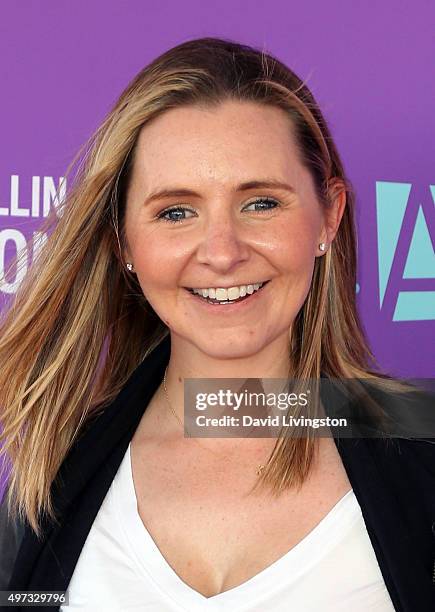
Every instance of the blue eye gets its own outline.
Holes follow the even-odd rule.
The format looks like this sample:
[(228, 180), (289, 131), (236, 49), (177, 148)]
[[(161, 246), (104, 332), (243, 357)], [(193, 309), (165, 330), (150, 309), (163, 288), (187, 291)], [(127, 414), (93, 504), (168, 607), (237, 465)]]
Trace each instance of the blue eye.
[[(165, 221), (173, 223), (177, 223), (186, 219), (187, 218), (182, 216), (186, 211), (194, 213), (195, 211), (191, 209), (180, 206), (178, 206), (163, 211), (158, 215), (158, 219), (161, 219)], [(167, 215), (172, 215), (170, 214), (175, 214), (176, 216), (171, 218), (170, 216), (168, 219)]]
[[(189, 217), (184, 216), (186, 212), (190, 212), (195, 215), (195, 211), (187, 207), (179, 206), (181, 205), (164, 210), (157, 215), (157, 218), (171, 223), (178, 223), (187, 219)], [(267, 212), (280, 205), (276, 200), (268, 197), (259, 197), (254, 201), (247, 205), (243, 210), (247, 210), (249, 206), (255, 206), (256, 208), (253, 212)], [(257, 204), (263, 205), (257, 209)], [(269, 206), (273, 204), (273, 207)]]
[[(253, 205), (255, 206), (258, 204), (264, 204), (268, 205), (269, 204), (274, 204), (273, 209), (279, 205), (277, 201), (271, 198), (267, 197), (260, 197), (255, 200), (246, 206), (249, 206), (248, 207)], [(264, 207), (259, 208), (255, 208), (255, 212), (267, 212), (273, 208), (271, 208), (262, 206)], [(244, 211), (245, 209), (246, 211), (247, 207), (245, 207)]]

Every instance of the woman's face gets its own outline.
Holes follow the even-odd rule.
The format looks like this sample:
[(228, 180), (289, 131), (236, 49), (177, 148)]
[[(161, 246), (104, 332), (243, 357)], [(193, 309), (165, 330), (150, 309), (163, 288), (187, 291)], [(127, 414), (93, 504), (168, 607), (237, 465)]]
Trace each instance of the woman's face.
[[(338, 226), (340, 214), (336, 205), (327, 218), (316, 197), (311, 176), (299, 161), (290, 122), (284, 111), (273, 107), (247, 102), (228, 101), (215, 108), (183, 107), (168, 111), (144, 127), (139, 136), (127, 198), (125, 225), (127, 245), (124, 251), (125, 261), (131, 262), (145, 297), (158, 315), (170, 329), (172, 341), (183, 340), (211, 357), (227, 359), (252, 356), (279, 339), (288, 342), (290, 328), (308, 293), (316, 257), (320, 256), (319, 243), (330, 243)], [(189, 289), (209, 290), (207, 298), (193, 294)], [(209, 296), (225, 299), (229, 303), (208, 303)], [(254, 284), (267, 283), (256, 292)]]

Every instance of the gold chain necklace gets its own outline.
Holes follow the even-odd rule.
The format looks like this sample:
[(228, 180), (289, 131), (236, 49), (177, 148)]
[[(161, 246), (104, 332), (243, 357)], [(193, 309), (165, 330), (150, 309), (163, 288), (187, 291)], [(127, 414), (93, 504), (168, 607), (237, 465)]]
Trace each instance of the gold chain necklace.
[[(191, 435), (186, 426), (182, 423), (180, 419), (174, 410), (171, 402), (170, 401), (166, 384), (167, 366), (164, 373), (163, 382), (163, 387), (166, 400), (169, 407), (172, 413), (181, 426), (187, 434), (189, 438), (194, 439)], [(257, 465), (256, 473), (259, 477), (266, 466), (262, 464)], [(216, 456), (219, 456), (213, 452), (208, 449), (207, 450)]]

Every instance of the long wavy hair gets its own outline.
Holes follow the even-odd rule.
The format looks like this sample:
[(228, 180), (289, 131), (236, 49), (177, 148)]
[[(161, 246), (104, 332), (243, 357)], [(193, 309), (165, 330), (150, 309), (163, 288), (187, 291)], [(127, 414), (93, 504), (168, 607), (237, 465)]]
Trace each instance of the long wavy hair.
[[(357, 264), (356, 231), (354, 221), (354, 193), (324, 118), (308, 86), (284, 64), (269, 53), (225, 39), (203, 38), (182, 43), (159, 56), (131, 81), (101, 125), (71, 163), (67, 176), (76, 163), (74, 177), (59, 216), (49, 218), (44, 229), (49, 230), (48, 240), (20, 286), (10, 309), (3, 313), (0, 330), (0, 395), (3, 453), (8, 457), (10, 470), (8, 497), (9, 511), (26, 519), (39, 537), (39, 515), (43, 512), (55, 519), (50, 488), (62, 462), (87, 421), (114, 399), (138, 365), (170, 331), (146, 302), (136, 278), (126, 271), (123, 259), (125, 200), (136, 142), (141, 128), (154, 118), (175, 107), (198, 104), (214, 107), (227, 99), (249, 101), (284, 109), (294, 129), (300, 160), (311, 174), (320, 204), (326, 207), (344, 190), (347, 202), (337, 235), (324, 256), (316, 258), (311, 289), (291, 328), (291, 358), (296, 379), (317, 379), (321, 374), (336, 378), (391, 379), (380, 371), (367, 343), (357, 310), (355, 293)], [(278, 490), (302, 483), (309, 473), (315, 450), (314, 439), (279, 439), (260, 480)]]

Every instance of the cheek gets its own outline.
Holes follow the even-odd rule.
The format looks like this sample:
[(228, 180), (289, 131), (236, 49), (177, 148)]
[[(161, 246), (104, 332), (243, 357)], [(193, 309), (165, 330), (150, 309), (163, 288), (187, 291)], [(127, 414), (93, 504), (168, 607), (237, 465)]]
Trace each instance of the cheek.
[(306, 275), (312, 273), (316, 251), (316, 233), (312, 223), (307, 220), (298, 220), (298, 222), (283, 225), (276, 231), (274, 239), (269, 242), (270, 252), (284, 272)]
[(144, 233), (137, 236), (132, 245), (132, 253), (135, 264), (135, 270), (140, 284), (144, 292), (152, 292), (154, 289), (160, 291), (174, 288), (174, 284), (178, 284), (180, 274), (186, 262), (186, 250), (182, 248), (180, 241), (171, 238), (163, 240), (157, 231)]

